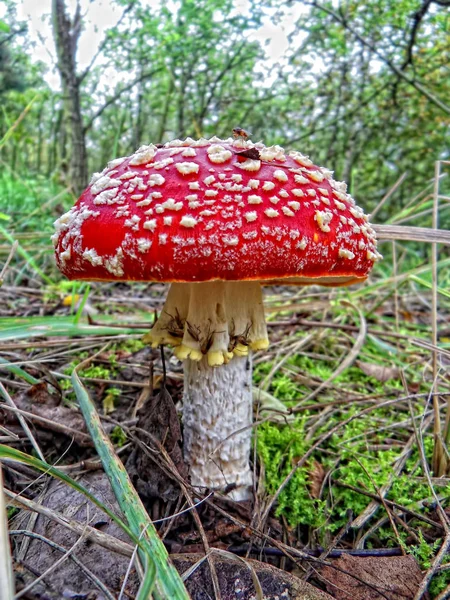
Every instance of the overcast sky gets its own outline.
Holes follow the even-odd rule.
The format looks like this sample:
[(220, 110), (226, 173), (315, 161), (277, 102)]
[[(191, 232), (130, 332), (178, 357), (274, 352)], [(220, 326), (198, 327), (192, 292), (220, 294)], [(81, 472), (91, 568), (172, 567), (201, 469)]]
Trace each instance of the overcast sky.
[[(47, 79), (48, 84), (54, 89), (60, 89), (59, 78), (54, 68), (55, 56), (54, 44), (50, 24), (51, 0), (18, 0), (17, 7), (18, 19), (27, 21), (29, 25), (29, 34), (35, 45), (33, 53), (33, 59), (41, 61), (48, 65), (50, 70)], [(80, 37), (77, 55), (78, 64), (81, 69), (89, 64), (106, 30), (115, 25), (120, 17), (124, 7), (118, 7), (108, 0), (96, 0), (92, 3), (87, 0), (81, 0), (82, 11), (85, 16), (84, 22), (84, 29)], [(295, 20), (291, 14), (284, 22), (276, 26), (270, 23), (268, 18), (266, 24), (252, 35), (251, 39), (270, 40), (265, 48), (269, 59), (275, 62), (279, 60), (288, 46), (287, 35)], [(236, 12), (246, 12), (247, 0), (235, 0)], [(66, 0), (66, 5), (70, 11), (74, 11), (76, 4), (76, 0)], [(145, 5), (154, 6), (159, 4), (159, 0), (140, 0)], [(2, 9), (0, 5), (0, 19), (2, 15)]]

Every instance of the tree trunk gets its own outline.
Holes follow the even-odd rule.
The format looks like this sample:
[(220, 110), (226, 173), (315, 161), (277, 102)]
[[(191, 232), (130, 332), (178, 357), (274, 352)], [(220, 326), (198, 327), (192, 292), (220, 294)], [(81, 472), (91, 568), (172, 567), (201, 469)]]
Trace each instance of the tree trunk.
[(42, 103), (39, 108), (37, 117), (38, 127), (38, 136), (37, 140), (36, 157), (35, 155), (36, 162), (35, 166), (37, 174), (40, 174), (41, 170), (42, 163), (43, 141), (43, 133), (44, 125), (43, 121), (44, 117), (44, 104)]
[[(133, 148), (135, 149), (139, 147), (143, 144), (144, 114), (144, 105), (145, 85), (145, 81), (143, 77), (138, 85), (137, 102), (137, 106), (136, 117), (133, 129)], [(142, 78), (144, 73), (144, 63), (141, 57), (140, 64), (140, 68), (139, 73)]]
[(67, 16), (64, 0), (52, 0), (53, 31), (58, 59), (58, 69), (61, 77), (63, 93), (65, 112), (69, 122), (71, 145), (70, 153), (70, 178), (73, 190), (77, 196), (87, 187), (88, 177), (86, 144), (80, 102), (80, 87), (81, 83), (76, 73), (76, 53), (81, 23), (80, 7), (78, 3), (73, 21)]

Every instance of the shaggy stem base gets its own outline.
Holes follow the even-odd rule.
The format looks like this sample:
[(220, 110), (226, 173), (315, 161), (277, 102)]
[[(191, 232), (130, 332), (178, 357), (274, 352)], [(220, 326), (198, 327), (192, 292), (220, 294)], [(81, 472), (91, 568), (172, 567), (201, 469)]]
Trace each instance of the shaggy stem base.
[(167, 343), (175, 346), (175, 354), (181, 360), (190, 359), (199, 362), (206, 354), (209, 366), (221, 366), (235, 356), (246, 356), (250, 348), (254, 350), (268, 348), (268, 343), (261, 289), (259, 282), (212, 281), (199, 283), (172, 283), (160, 317), (146, 339), (154, 346)]
[[(249, 464), (251, 442), (252, 404), (252, 372), (250, 356), (244, 357), (236, 356), (232, 361), (218, 368), (214, 368), (209, 365), (206, 357), (199, 361), (184, 360), (184, 371), (185, 381), (183, 406), (184, 446), (185, 458), (190, 466), (191, 483), (195, 486), (211, 488), (222, 488), (231, 484), (236, 486), (229, 496), (236, 500), (245, 500), (251, 498), (252, 474)], [(234, 433), (244, 427), (248, 428), (239, 434)]]

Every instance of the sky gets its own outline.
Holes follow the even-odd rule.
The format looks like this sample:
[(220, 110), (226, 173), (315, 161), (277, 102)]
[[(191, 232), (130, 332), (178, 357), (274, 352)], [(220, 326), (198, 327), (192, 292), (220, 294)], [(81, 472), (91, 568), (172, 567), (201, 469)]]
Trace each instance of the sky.
[[(55, 51), (51, 28), (51, 0), (17, 0), (17, 10), (19, 20), (26, 20), (29, 25), (29, 34), (35, 45), (32, 59), (41, 61), (49, 67), (47, 82), (52, 89), (60, 89), (59, 77), (55, 68)], [(84, 28), (78, 45), (77, 60), (80, 71), (89, 64), (106, 30), (114, 26), (118, 21), (122, 13), (123, 8), (116, 6), (108, 0), (80, 0), (82, 11), (86, 16), (84, 20)], [(288, 34), (291, 30), (295, 21), (295, 14), (290, 14), (278, 25), (274, 26), (268, 16), (265, 25), (251, 34), (250, 39), (257, 39), (263, 42), (268, 40), (265, 50), (267, 54), (267, 59), (274, 64), (281, 59), (288, 46)], [(235, 0), (236, 13), (246, 12), (248, 0)], [(65, 0), (69, 11), (74, 12), (76, 5), (76, 0)], [(158, 4), (160, 0), (141, 0), (142, 4), (152, 7)], [(3, 13), (0, 5), (0, 19)], [(109, 80), (111, 86), (116, 82)], [(101, 64), (100, 58), (96, 64)], [(292, 10), (298, 12), (294, 7)]]

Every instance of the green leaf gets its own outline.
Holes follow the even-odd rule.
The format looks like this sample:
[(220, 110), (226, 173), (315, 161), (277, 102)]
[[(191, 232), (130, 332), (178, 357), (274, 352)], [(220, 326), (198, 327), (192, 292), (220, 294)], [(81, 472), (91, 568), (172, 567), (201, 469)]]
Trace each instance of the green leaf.
[(137, 598), (147, 599), (154, 585), (153, 598), (160, 600), (168, 598), (176, 600), (187, 600), (189, 596), (180, 576), (171, 563), (167, 552), (120, 459), (117, 455), (110, 440), (103, 430), (99, 416), (92, 401), (77, 374), (77, 369), (83, 367), (83, 362), (72, 372), (72, 384), (88, 429), (119, 504), (133, 533), (140, 541), (138, 548), (138, 554), (146, 572), (146, 577), (142, 583), (140, 593)]
[(50, 337), (79, 337), (95, 335), (112, 335), (145, 333), (149, 328), (135, 329), (128, 328), (126, 324), (121, 327), (112, 327), (114, 319), (101, 319), (104, 323), (97, 325), (90, 325), (84, 316), (76, 323), (73, 316), (48, 316), (44, 317), (8, 317), (0, 318), (0, 341), (24, 339), (43, 336)]
[(5, 22), (0, 20), (0, 32), (4, 33), (8, 33), (10, 32), (10, 28)]
[(0, 370), (3, 369), (7, 370), (28, 383), (32, 385), (40, 384), (40, 380), (37, 379), (29, 374), (19, 366), (10, 364), (10, 361), (0, 357)]
[(0, 459), (7, 460), (20, 463), (25, 464), (42, 472), (47, 473), (64, 482), (74, 489), (82, 494), (103, 511), (124, 531), (136, 545), (140, 543), (139, 539), (134, 535), (130, 528), (105, 505), (101, 502), (90, 492), (86, 488), (58, 469), (47, 463), (16, 449), (0, 444)]

